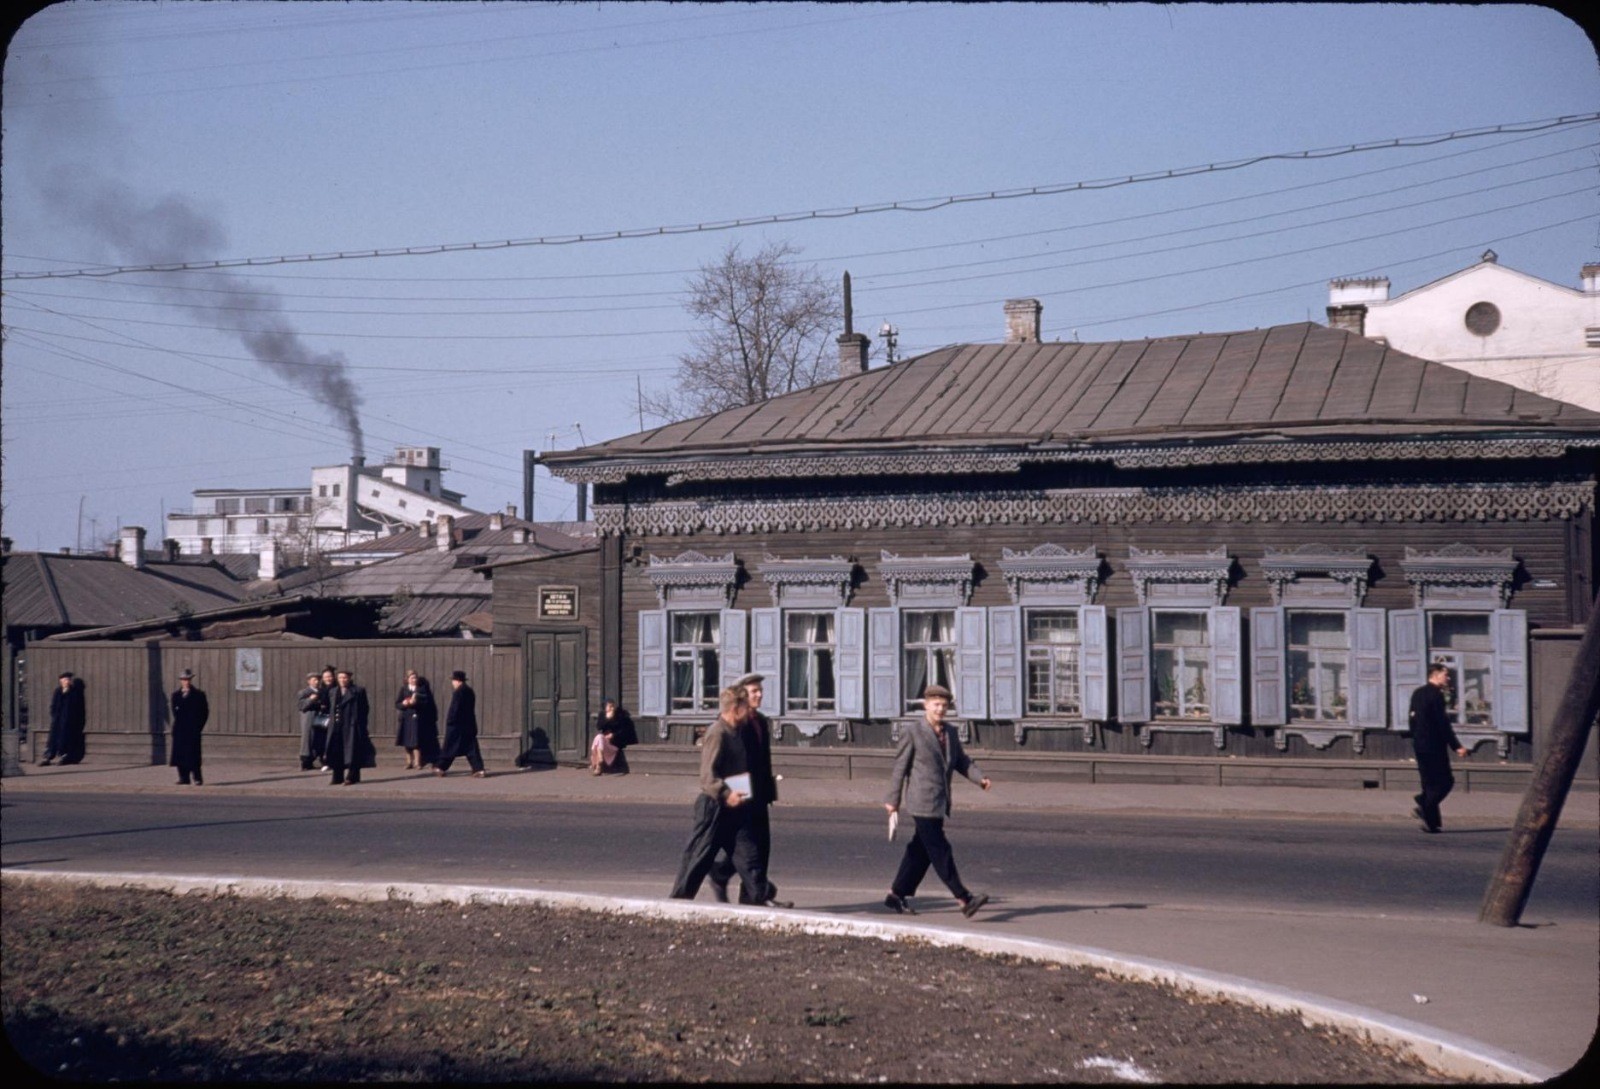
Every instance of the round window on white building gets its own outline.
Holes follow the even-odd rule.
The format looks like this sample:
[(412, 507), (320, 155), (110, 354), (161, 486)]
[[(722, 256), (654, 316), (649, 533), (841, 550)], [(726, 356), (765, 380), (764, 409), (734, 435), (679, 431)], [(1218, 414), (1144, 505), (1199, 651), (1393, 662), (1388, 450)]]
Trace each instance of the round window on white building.
[(1480, 301), (1469, 307), (1465, 313), (1464, 322), (1469, 331), (1481, 337), (1488, 337), (1498, 330), (1501, 322), (1501, 313), (1493, 303)]

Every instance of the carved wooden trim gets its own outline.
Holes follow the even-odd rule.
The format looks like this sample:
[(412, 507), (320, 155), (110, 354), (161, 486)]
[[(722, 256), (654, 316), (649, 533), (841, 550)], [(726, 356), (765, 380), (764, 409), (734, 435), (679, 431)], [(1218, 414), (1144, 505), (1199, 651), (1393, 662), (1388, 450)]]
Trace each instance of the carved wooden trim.
[[(1234, 561), (1224, 545), (1206, 552), (1184, 553), (1168, 553), (1157, 550), (1145, 550), (1129, 545), (1126, 567), (1133, 580), (1139, 604), (1221, 605), (1225, 597)], [(1195, 584), (1197, 592), (1190, 601), (1187, 591), (1182, 595), (1174, 595), (1171, 601), (1151, 602), (1149, 592), (1152, 584), (1174, 587), (1181, 584)]]
[(1072, 551), (1052, 543), (1045, 543), (1027, 552), (1003, 548), (999, 566), (1012, 602), (1018, 604), (1061, 605), (1085, 605), (1093, 602), (1101, 580), (1102, 558), (1093, 545), (1079, 551)]
[(1023, 745), (1028, 731), (1059, 731), (1082, 730), (1084, 745), (1092, 747), (1096, 744), (1096, 724), (1092, 721), (1065, 721), (1053, 722), (1019, 718), (1013, 722), (1015, 743)]
[(1318, 750), (1325, 750), (1336, 740), (1342, 737), (1351, 738), (1353, 752), (1359, 754), (1364, 752), (1364, 743), (1365, 731), (1359, 728), (1335, 728), (1286, 726), (1273, 728), (1274, 747), (1280, 751), (1287, 751), (1288, 739), (1292, 735), (1299, 736)]
[(835, 718), (823, 719), (801, 719), (784, 716), (772, 720), (772, 735), (775, 740), (782, 740), (786, 726), (793, 726), (803, 736), (808, 739), (813, 739), (829, 728), (835, 729), (839, 741), (847, 743), (850, 739), (850, 720)]
[(779, 606), (790, 604), (820, 607), (840, 607), (846, 605), (851, 595), (855, 570), (854, 562), (843, 557), (783, 559), (768, 555), (757, 566), (757, 571), (768, 585), (773, 604)]
[(1421, 551), (1408, 546), (1400, 565), (1412, 592), (1416, 607), (1442, 603), (1504, 608), (1509, 600), (1518, 562), (1510, 547), (1500, 550), (1478, 549), (1459, 542), (1435, 551)]
[(1451, 484), (1400, 482), (1378, 485), (1217, 486), (1157, 488), (1026, 490), (957, 496), (909, 493), (900, 495), (670, 501), (635, 504), (595, 504), (593, 512), (598, 533), (646, 536), (768, 534), (782, 532), (997, 525), (1152, 524), (1169, 522), (1240, 523), (1273, 522), (1334, 524), (1401, 521), (1482, 522), (1530, 521), (1573, 517), (1593, 508), (1595, 481), (1532, 483)]
[(885, 584), (891, 604), (898, 606), (902, 604), (964, 606), (970, 598), (975, 565), (971, 555), (902, 557), (881, 549), (878, 572)]
[[(1346, 607), (1359, 607), (1364, 600), (1373, 562), (1365, 546), (1334, 546), (1307, 544), (1293, 550), (1265, 549), (1259, 564), (1268, 583), (1274, 604), (1309, 606), (1342, 604)], [(1343, 601), (1333, 600), (1329, 594), (1316, 592), (1318, 579), (1324, 583), (1336, 583), (1343, 587)]]
[(687, 550), (674, 557), (650, 556), (646, 575), (655, 590), (661, 607), (666, 608), (670, 601), (680, 604), (685, 593), (708, 604), (720, 601), (722, 608), (731, 608), (738, 574), (734, 553), (730, 552), (720, 556), (708, 556), (695, 550)]
[(1170, 724), (1158, 721), (1151, 721), (1138, 724), (1139, 740), (1141, 745), (1148, 750), (1152, 746), (1155, 732), (1195, 734), (1210, 734), (1216, 749), (1220, 750), (1225, 747), (1227, 727), (1223, 725), (1210, 726), (1206, 725), (1196, 725)]

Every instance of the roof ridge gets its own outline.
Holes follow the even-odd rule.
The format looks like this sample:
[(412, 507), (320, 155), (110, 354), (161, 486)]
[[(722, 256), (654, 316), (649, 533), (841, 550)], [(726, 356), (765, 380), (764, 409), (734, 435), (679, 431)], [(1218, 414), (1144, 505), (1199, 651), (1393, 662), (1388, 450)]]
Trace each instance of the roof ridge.
[(41, 573), (42, 583), (55, 610), (61, 624), (65, 625), (70, 623), (65, 606), (55, 582), (53, 575), (43, 553), (35, 552), (34, 556)]

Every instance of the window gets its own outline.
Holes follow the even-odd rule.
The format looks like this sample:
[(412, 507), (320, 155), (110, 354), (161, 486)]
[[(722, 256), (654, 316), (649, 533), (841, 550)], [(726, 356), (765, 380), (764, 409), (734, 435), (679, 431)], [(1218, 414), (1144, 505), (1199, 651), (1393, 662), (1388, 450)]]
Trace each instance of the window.
[(423, 484), (423, 490), (426, 492), (431, 493), (431, 480), (424, 479)]
[(271, 532), (270, 525), (270, 520), (266, 518), (260, 518), (256, 520), (256, 532), (260, 535), (266, 535)]
[(324, 498), (328, 496), (328, 487), (326, 484), (318, 485), (318, 496)]
[(240, 500), (237, 498), (223, 498), (216, 500), (216, 513), (223, 514), (236, 514), (240, 512)]
[(1345, 722), (1349, 720), (1350, 697), (1350, 656), (1345, 612), (1291, 611), (1287, 613), (1288, 640), (1289, 722)]
[(785, 710), (793, 713), (816, 712), (833, 712), (837, 705), (835, 688), (836, 616), (834, 610), (822, 611), (791, 611), (784, 615), (785, 637)]
[(920, 712), (923, 708), (922, 693), (928, 685), (937, 684), (956, 690), (956, 655), (958, 645), (954, 610), (905, 610), (902, 619), (903, 628), (902, 645), (903, 711)]
[(1428, 613), (1428, 657), (1430, 661), (1441, 661), (1450, 667), (1450, 684), (1445, 694), (1449, 711), (1456, 726), (1491, 726), (1494, 721), (1494, 674), (1495, 658), (1489, 613)]
[(720, 649), (721, 637), (719, 612), (675, 612), (670, 615), (670, 672), (669, 705), (671, 711), (717, 711), (720, 688)]
[(332, 486), (332, 497), (338, 497), (341, 495), (341, 483), (334, 483)]
[(1153, 717), (1157, 719), (1210, 719), (1211, 645), (1207, 612), (1154, 610), (1152, 617), (1152, 682), (1151, 691)]
[(1062, 715), (1077, 716), (1082, 713), (1080, 657), (1080, 636), (1077, 610), (1026, 610), (1026, 710), (1029, 715)]
[(247, 514), (260, 514), (269, 513), (270, 507), (268, 498), (264, 496), (254, 496), (245, 498), (243, 512)]

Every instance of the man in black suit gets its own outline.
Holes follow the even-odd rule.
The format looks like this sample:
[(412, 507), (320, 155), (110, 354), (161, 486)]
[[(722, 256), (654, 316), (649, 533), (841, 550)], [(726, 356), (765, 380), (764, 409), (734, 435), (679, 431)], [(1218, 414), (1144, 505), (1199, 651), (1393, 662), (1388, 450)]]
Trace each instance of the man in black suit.
[(1412, 693), (1409, 708), (1409, 728), (1422, 788), (1411, 814), (1421, 820), (1426, 833), (1437, 834), (1442, 826), (1440, 804), (1454, 786), (1449, 756), (1451, 748), (1464, 758), (1469, 751), (1460, 744), (1453, 730), (1444, 695), (1450, 679), (1449, 666), (1436, 661), (1429, 668), (1427, 682)]
[(205, 693), (193, 684), (194, 673), (185, 668), (178, 676), (178, 689), (171, 694), (171, 752), (169, 764), (176, 769), (179, 785), (203, 785), (202, 768), (202, 732), (209, 719), (209, 705)]
[(477, 736), (478, 726), (475, 710), (475, 693), (468, 683), (465, 671), (457, 670), (451, 673), (452, 697), (446, 715), (444, 744), (434, 768), (435, 776), (444, 777), (455, 758), (466, 757), (473, 777), (484, 778), (486, 774)]
[[(771, 743), (772, 721), (759, 710), (763, 699), (764, 675), (748, 672), (733, 683), (746, 693), (751, 714), (740, 728), (751, 781), (751, 795), (745, 800), (746, 814), (759, 856), (762, 872), (769, 875), (771, 844), (769, 807), (777, 798), (776, 780), (772, 771)], [(728, 885), (736, 869), (730, 852), (718, 855), (709, 874), (709, 880), (714, 898), (719, 902), (728, 902)], [(740, 904), (768, 904), (788, 908), (793, 904), (775, 901), (777, 886), (768, 878), (764, 892), (747, 888), (741, 879)]]

